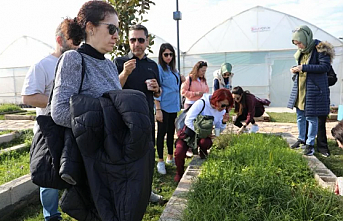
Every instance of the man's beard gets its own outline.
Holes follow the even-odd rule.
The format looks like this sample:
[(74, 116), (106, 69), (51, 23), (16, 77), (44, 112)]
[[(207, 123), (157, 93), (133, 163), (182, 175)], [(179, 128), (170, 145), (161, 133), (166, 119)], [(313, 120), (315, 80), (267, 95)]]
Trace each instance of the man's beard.
[(63, 38), (62, 46), (60, 50), (61, 54), (62, 54), (67, 51), (70, 50), (74, 49), (66, 43), (68, 42), (66, 42)]

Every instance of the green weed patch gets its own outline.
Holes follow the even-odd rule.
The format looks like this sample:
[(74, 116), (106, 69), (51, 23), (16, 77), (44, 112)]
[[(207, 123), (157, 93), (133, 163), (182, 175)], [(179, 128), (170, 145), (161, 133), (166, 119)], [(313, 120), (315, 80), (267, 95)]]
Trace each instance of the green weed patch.
[(33, 134), (32, 130), (26, 130), (21, 132), (21, 135), (10, 142), (6, 143), (0, 144), (0, 150), (6, 148), (16, 145), (20, 144), (25, 143), (26, 147), (19, 150), (4, 152), (0, 152), (0, 185), (20, 177), (29, 173), (29, 150)]
[(12, 130), (3, 130), (5, 131), (0, 131), (0, 135), (9, 134), (13, 132)]
[(343, 150), (340, 148), (338, 146), (336, 141), (328, 139), (328, 147), (331, 153), (331, 156), (326, 158), (327, 157), (324, 157), (316, 151), (315, 154), (315, 155), (320, 161), (324, 163), (326, 167), (332, 171), (337, 177), (343, 176)]
[(296, 113), (281, 113), (271, 112), (267, 112), (267, 113), (270, 117), (270, 122), (274, 122), (291, 123), (296, 123)]
[(23, 110), (20, 107), (14, 104), (0, 104), (0, 114), (1, 114), (14, 111), (18, 111)]
[[(245, 134), (240, 136), (232, 135), (222, 135), (231, 137), (221, 139), (226, 141), (226, 148), (214, 148), (207, 160), (203, 165), (201, 174), (193, 185), (188, 197), (188, 205), (184, 213), (183, 220), (209, 220), (213, 221), (232, 220), (290, 220), (343, 220), (342, 199), (316, 185), (313, 174), (308, 167), (306, 159), (297, 153), (289, 149), (287, 143), (280, 137), (262, 134)], [(216, 141), (217, 147), (220, 141)]]
[(33, 131), (31, 130), (24, 130), (19, 132), (20, 134), (19, 136), (15, 138), (11, 141), (10, 142), (2, 143), (0, 145), (0, 150), (3, 149), (4, 149), (17, 145), (24, 143), (30, 145), (32, 140), (33, 135)]

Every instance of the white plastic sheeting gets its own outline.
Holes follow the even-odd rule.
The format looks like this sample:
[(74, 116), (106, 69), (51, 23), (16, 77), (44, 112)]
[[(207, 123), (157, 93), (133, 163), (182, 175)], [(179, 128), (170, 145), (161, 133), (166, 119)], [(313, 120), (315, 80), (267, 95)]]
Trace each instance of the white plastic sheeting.
[(48, 55), (53, 51), (53, 47), (41, 41), (27, 36), (24, 36), (20, 38), (15, 40), (5, 49), (0, 54), (0, 103), (21, 103), (21, 91), (24, 80), (26, 73), (31, 65), (37, 62), (44, 57)]

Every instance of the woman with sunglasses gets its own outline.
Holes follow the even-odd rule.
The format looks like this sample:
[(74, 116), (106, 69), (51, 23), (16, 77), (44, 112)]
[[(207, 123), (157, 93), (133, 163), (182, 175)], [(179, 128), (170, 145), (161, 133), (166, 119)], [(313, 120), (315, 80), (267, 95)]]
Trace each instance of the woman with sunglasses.
[[(219, 128), (222, 132), (226, 127), (226, 123), (229, 119), (229, 112), (233, 104), (233, 100), (231, 92), (227, 89), (223, 88), (214, 92), (213, 95), (209, 94), (204, 94), (202, 98), (195, 102), (190, 108), (187, 113), (185, 120), (185, 124), (187, 128), (194, 132), (194, 121), (199, 114), (203, 115), (214, 116), (213, 124), (215, 128)], [(175, 143), (176, 148), (175, 151), (175, 163), (177, 167), (177, 172), (174, 178), (175, 182), (179, 182), (184, 172), (184, 165), (185, 161), (186, 153), (189, 148), (186, 142), (182, 138), (178, 138)], [(204, 160), (208, 154), (207, 150), (211, 148), (213, 135), (202, 139), (198, 139), (197, 143), (200, 149), (200, 158)]]
[(230, 90), (231, 92), (232, 88), (232, 78), (234, 74), (230, 71), (232, 71), (232, 65), (229, 63), (223, 63), (220, 69), (213, 72), (214, 79), (213, 82), (213, 90), (215, 91), (221, 88), (226, 88)]
[[(258, 117), (262, 116), (265, 110), (263, 104), (259, 101), (258, 101), (256, 97), (248, 91), (245, 91), (239, 86), (233, 88), (232, 93), (233, 98), (235, 103), (235, 113), (237, 113), (237, 116), (234, 125), (240, 128), (237, 133), (239, 134), (243, 132), (249, 124), (250, 123), (252, 123), (252, 128), (251, 126), (250, 132), (253, 133), (257, 132), (259, 129), (258, 125), (255, 122), (254, 117)], [(242, 125), (241, 121), (245, 121)]]
[[(61, 56), (56, 70), (55, 86), (53, 92), (51, 115), (56, 124), (72, 129), (77, 132), (84, 131), (78, 135), (76, 141), (79, 145), (77, 149), (81, 154), (84, 164), (80, 165), (86, 171), (87, 177), (76, 183), (71, 177), (67, 177), (69, 181), (73, 181), (74, 186), (66, 191), (63, 202), (63, 210), (78, 220), (88, 218), (94, 220), (138, 220), (142, 219), (149, 200), (151, 189), (152, 173), (147, 170), (154, 162), (149, 156), (144, 158), (138, 155), (130, 155), (136, 157), (135, 161), (131, 163), (127, 152), (131, 151), (125, 145), (124, 138), (115, 138), (121, 134), (111, 134), (111, 131), (126, 130), (125, 125), (120, 128), (112, 128), (114, 124), (107, 121), (119, 118), (118, 124), (126, 119), (117, 110), (110, 93), (106, 96), (102, 95), (107, 92), (122, 89), (115, 64), (104, 56), (107, 52), (111, 52), (118, 39), (118, 14), (112, 5), (103, 1), (88, 1), (81, 7), (75, 20), (76, 24), (71, 32), (79, 33), (80, 38), (86, 42), (76, 51), (68, 51)], [(72, 96), (78, 94), (87, 95), (78, 97), (79, 100), (86, 100), (83, 104), (89, 111), (79, 116), (80, 120), (71, 119), (71, 112), (70, 103)], [(142, 106), (139, 113), (127, 114), (132, 118), (148, 117), (148, 113), (144, 114), (147, 109), (146, 103), (133, 103), (128, 101), (122, 104), (122, 107), (133, 105)], [(98, 136), (100, 143), (91, 143), (89, 136), (83, 135), (88, 133), (92, 136)], [(118, 100), (123, 99), (123, 94), (115, 93)], [(149, 145), (141, 143), (142, 150)], [(136, 140), (131, 135), (127, 140)], [(83, 107), (73, 107), (82, 111)], [(150, 145), (152, 150), (147, 153), (152, 153), (154, 147)], [(94, 110), (90, 108), (94, 103)]]
[[(52, 117), (57, 124), (67, 127), (71, 127), (69, 100), (72, 95), (78, 94), (78, 90), (82, 82), (81, 94), (85, 94), (96, 98), (102, 96), (103, 93), (112, 90), (121, 90), (121, 86), (119, 81), (117, 68), (113, 62), (105, 58), (105, 54), (112, 51), (114, 46), (119, 38), (118, 33), (118, 16), (116, 11), (110, 4), (100, 1), (89, 1), (82, 6), (77, 16), (74, 20), (77, 21), (71, 32), (79, 33), (79, 38), (86, 42), (76, 51), (72, 50), (64, 53), (60, 58), (56, 72), (55, 86), (53, 91), (52, 106)], [(81, 83), (82, 63), (82, 56), (84, 60), (85, 77)]]
[(185, 98), (184, 109), (186, 109), (191, 106), (194, 102), (201, 98), (204, 93), (209, 93), (209, 88), (206, 81), (205, 75), (207, 68), (207, 63), (203, 61), (198, 61), (194, 66), (192, 70), (189, 74), (189, 78), (187, 76), (185, 82), (182, 83), (181, 89), (181, 93)]
[(159, 65), (158, 63), (160, 82), (160, 86), (162, 90), (161, 96), (159, 98), (155, 98), (156, 116), (157, 126), (158, 127), (157, 134), (157, 139), (156, 143), (159, 160), (157, 165), (157, 169), (158, 173), (162, 174), (166, 174), (165, 164), (163, 158), (164, 138), (167, 133), (167, 142), (168, 153), (166, 161), (167, 164), (174, 164), (173, 153), (175, 127), (174, 123), (177, 116), (177, 114), (180, 110), (180, 88), (181, 80), (179, 72), (175, 69), (175, 51), (172, 45), (168, 43), (165, 43), (160, 46), (158, 61)]

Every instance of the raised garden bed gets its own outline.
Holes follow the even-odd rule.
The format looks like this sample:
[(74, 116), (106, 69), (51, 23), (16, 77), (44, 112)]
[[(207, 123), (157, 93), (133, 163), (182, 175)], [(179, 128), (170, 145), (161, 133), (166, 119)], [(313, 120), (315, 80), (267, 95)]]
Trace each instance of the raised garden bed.
[(343, 220), (342, 198), (337, 196), (325, 189), (318, 187), (308, 166), (308, 162), (299, 154), (289, 149), (288, 145), (281, 137), (259, 134), (249, 135), (245, 134), (240, 136), (233, 136), (229, 138), (221, 137), (221, 141), (226, 143), (225, 149), (214, 149), (207, 160), (203, 165), (202, 171), (188, 195), (187, 207), (181, 220), (276, 220)]

